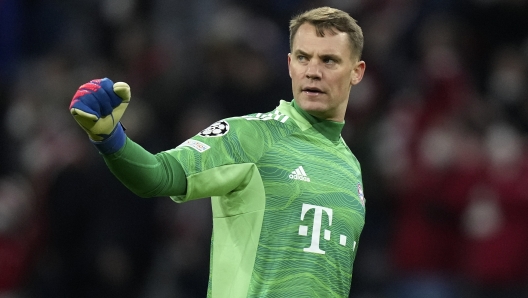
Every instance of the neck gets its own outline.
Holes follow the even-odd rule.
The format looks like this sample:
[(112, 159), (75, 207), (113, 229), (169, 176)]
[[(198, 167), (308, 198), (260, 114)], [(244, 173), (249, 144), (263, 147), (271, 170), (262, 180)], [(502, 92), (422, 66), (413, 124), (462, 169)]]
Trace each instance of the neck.
[(304, 110), (293, 100), (292, 100), (291, 104), (297, 112), (307, 120), (311, 125), (311, 126), (327, 138), (333, 142), (339, 142), (340, 138), (340, 134), (344, 125), (344, 121), (336, 121), (329, 119), (322, 119), (311, 114)]

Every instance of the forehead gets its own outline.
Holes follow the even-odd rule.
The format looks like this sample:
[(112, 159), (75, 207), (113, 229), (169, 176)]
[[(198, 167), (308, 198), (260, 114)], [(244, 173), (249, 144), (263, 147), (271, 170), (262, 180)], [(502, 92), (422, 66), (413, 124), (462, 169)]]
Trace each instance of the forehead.
[(308, 23), (305, 23), (300, 26), (293, 39), (292, 51), (300, 50), (306, 52), (317, 51), (326, 54), (332, 54), (345, 56), (346, 55), (351, 55), (352, 51), (351, 48), (351, 44), (347, 33), (341, 32), (336, 29), (332, 31), (328, 29), (324, 31), (324, 36), (320, 36), (317, 34), (315, 26)]

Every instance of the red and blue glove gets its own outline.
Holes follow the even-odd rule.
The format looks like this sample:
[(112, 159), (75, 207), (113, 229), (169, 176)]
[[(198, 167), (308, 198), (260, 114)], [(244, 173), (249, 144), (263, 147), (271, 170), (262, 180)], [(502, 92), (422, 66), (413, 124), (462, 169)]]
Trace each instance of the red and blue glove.
[(79, 125), (83, 128), (90, 138), (102, 153), (107, 154), (114, 153), (124, 146), (126, 138), (122, 125), (118, 125), (120, 120), (130, 101), (131, 94), (129, 85), (123, 82), (119, 82), (113, 83), (109, 78), (105, 78), (91, 81), (79, 87), (72, 100), (70, 106), (70, 112)]

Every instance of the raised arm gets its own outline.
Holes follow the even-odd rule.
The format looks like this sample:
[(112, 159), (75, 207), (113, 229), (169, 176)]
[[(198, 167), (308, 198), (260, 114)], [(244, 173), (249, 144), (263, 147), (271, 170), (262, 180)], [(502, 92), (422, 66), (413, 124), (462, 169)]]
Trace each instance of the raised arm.
[(92, 142), (103, 156), (110, 170), (124, 185), (136, 194), (143, 197), (166, 196), (176, 196), (186, 194), (186, 175), (178, 161), (166, 153), (152, 154), (131, 140), (127, 137), (122, 126), (119, 122), (130, 101), (131, 95), (129, 84), (121, 82), (113, 83), (110, 79), (104, 78), (91, 81), (79, 87), (70, 104), (70, 113), (87, 134)]

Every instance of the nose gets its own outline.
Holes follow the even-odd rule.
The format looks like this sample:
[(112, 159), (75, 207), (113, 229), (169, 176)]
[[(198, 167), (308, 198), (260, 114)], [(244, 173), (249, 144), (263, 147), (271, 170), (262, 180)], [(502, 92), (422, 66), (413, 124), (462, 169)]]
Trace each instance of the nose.
[(316, 62), (312, 61), (316, 59), (313, 59), (308, 66), (305, 74), (308, 79), (315, 80), (319, 80), (322, 78), (322, 74), (319, 67)]

